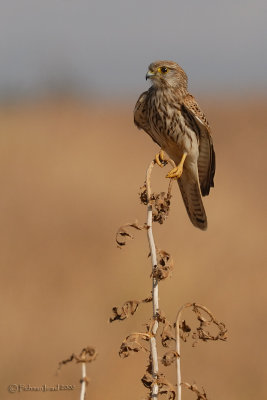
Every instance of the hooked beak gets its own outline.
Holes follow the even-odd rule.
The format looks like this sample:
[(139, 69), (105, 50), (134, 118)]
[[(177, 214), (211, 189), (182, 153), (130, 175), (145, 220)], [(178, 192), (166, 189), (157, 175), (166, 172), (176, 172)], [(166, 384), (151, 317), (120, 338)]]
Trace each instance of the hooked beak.
[(146, 80), (149, 79), (150, 79), (155, 76), (155, 73), (149, 70), (148, 71), (146, 75)]

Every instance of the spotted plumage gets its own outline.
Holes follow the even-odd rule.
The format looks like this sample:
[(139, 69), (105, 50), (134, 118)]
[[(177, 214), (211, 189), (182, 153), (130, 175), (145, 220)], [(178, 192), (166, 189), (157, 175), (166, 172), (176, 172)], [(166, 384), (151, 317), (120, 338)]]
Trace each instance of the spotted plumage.
[(150, 64), (146, 78), (152, 80), (152, 85), (149, 90), (141, 94), (136, 104), (134, 112), (134, 121), (138, 128), (142, 129), (149, 134), (154, 141), (170, 156), (176, 164), (182, 163), (181, 168), (182, 173), (178, 177), (178, 182), (184, 203), (191, 221), (193, 225), (203, 230), (207, 229), (207, 219), (201, 196), (208, 195), (210, 190), (214, 185), (215, 163), (215, 157), (209, 124), (205, 116), (192, 95), (187, 92), (187, 76), (179, 65), (170, 61), (158, 61)]

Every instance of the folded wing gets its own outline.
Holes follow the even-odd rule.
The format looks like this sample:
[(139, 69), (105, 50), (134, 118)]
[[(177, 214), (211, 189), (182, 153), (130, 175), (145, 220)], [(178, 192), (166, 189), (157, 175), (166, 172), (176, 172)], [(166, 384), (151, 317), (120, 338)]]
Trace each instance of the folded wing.
[(199, 139), (199, 148), (198, 169), (201, 192), (203, 196), (209, 195), (210, 187), (214, 187), (215, 164), (215, 154), (209, 125), (207, 120), (204, 114), (201, 110), (196, 101), (192, 95), (188, 94), (184, 100), (183, 105), (194, 120), (198, 127)]

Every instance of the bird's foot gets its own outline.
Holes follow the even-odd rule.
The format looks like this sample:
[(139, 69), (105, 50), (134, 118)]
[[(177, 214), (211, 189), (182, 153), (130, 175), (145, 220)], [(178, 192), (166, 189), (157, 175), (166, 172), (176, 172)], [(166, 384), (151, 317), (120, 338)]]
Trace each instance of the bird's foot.
[(180, 162), (177, 167), (173, 168), (166, 176), (166, 178), (172, 178), (179, 179), (181, 176), (183, 172), (183, 167), (185, 159), (186, 159), (187, 153), (184, 153)]
[(179, 179), (181, 176), (183, 172), (183, 164), (182, 167), (179, 163), (179, 165), (170, 171), (166, 176), (166, 178), (174, 178)]
[(161, 167), (163, 167), (167, 163), (164, 158), (164, 152), (163, 150), (159, 150), (161, 151), (155, 155), (155, 162)]

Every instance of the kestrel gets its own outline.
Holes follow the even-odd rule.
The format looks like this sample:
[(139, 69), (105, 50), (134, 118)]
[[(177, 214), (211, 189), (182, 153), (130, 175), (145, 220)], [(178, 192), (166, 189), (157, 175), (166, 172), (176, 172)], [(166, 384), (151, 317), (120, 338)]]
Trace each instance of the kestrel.
[(138, 128), (144, 130), (162, 148), (155, 158), (158, 164), (162, 166), (165, 151), (177, 166), (167, 174), (167, 178), (177, 179), (185, 206), (189, 217), (193, 225), (203, 230), (207, 230), (207, 219), (201, 196), (209, 195), (210, 187), (214, 187), (215, 161), (215, 156), (210, 128), (207, 119), (194, 98), (187, 90), (188, 79), (186, 73), (177, 63), (170, 61), (157, 61), (150, 64), (145, 78), (151, 80), (152, 84), (148, 91), (142, 93), (136, 104), (134, 112), (134, 121)]

